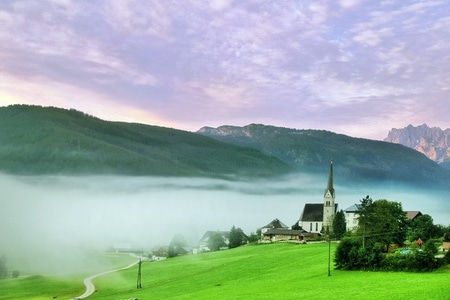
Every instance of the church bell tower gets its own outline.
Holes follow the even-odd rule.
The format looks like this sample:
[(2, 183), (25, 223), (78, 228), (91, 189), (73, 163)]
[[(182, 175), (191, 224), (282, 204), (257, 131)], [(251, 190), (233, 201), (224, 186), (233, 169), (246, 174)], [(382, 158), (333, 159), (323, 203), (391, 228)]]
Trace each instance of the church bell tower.
[(327, 226), (331, 232), (332, 228), (332, 225), (335, 213), (335, 191), (333, 187), (333, 162), (331, 159), (330, 165), (330, 169), (327, 187), (325, 190), (324, 196), (323, 217), (323, 228), (325, 232), (327, 228)]

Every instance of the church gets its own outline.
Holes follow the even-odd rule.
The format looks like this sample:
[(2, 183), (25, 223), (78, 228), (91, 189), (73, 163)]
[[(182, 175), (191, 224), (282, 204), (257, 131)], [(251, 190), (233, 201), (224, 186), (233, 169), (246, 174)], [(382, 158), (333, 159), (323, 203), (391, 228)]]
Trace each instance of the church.
[(328, 183), (324, 193), (324, 198), (323, 203), (309, 203), (305, 204), (303, 211), (297, 224), (303, 229), (311, 233), (318, 233), (325, 232), (327, 227), (328, 227), (331, 232), (332, 228), (332, 225), (335, 214), (339, 206), (335, 202), (335, 191), (333, 185), (333, 160), (330, 163), (330, 170), (328, 179)]

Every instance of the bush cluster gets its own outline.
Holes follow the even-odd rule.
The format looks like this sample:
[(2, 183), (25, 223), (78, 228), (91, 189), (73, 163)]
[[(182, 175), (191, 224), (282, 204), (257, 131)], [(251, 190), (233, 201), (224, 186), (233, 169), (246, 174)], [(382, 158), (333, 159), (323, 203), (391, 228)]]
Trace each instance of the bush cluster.
[(375, 270), (379, 269), (383, 258), (382, 249), (383, 246), (380, 244), (376, 244), (370, 247), (363, 247), (361, 239), (344, 238), (340, 243), (336, 251), (335, 260), (335, 265), (337, 269), (350, 270)]
[(444, 259), (435, 258), (433, 254), (423, 251), (416, 251), (411, 254), (403, 255), (397, 253), (393, 255), (386, 255), (383, 260), (381, 266), (380, 270), (393, 271), (402, 271), (421, 272), (432, 271), (442, 266), (447, 263)]
[(386, 254), (382, 253), (383, 245), (377, 243), (363, 247), (361, 239), (348, 238), (344, 238), (338, 246), (335, 256), (335, 265), (337, 269), (348, 270), (368, 270), (391, 271), (400, 271), (421, 272), (432, 271), (450, 262), (450, 256), (449, 251), (444, 258), (436, 258), (437, 249), (433, 242), (429, 241), (425, 246), (423, 250), (419, 249), (411, 250), (411, 253), (405, 254), (399, 252), (392, 254), (390, 253)]

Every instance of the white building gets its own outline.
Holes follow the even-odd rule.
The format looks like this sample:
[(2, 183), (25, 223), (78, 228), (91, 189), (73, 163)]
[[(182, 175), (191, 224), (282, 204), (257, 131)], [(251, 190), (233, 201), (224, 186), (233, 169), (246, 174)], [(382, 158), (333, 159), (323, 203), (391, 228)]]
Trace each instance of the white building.
[(344, 210), (346, 222), (346, 230), (349, 231), (355, 230), (358, 226), (358, 213), (357, 215), (358, 208), (358, 204), (355, 204)]

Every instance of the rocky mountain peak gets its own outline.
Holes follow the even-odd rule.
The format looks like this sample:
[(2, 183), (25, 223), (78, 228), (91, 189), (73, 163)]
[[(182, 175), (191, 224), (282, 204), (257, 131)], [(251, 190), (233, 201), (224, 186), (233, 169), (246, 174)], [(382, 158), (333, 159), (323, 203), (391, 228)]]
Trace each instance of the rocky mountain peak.
[(443, 130), (438, 127), (429, 127), (426, 123), (415, 127), (411, 124), (406, 127), (401, 129), (394, 128), (390, 130), (388, 136), (384, 141), (401, 144), (414, 149), (422, 153), (431, 159), (439, 163), (450, 161), (450, 129)]
[(216, 128), (210, 127), (205, 126), (198, 130), (197, 133), (213, 136), (217, 136), (242, 137), (251, 137), (251, 132), (247, 126), (242, 127), (236, 126), (225, 125)]

